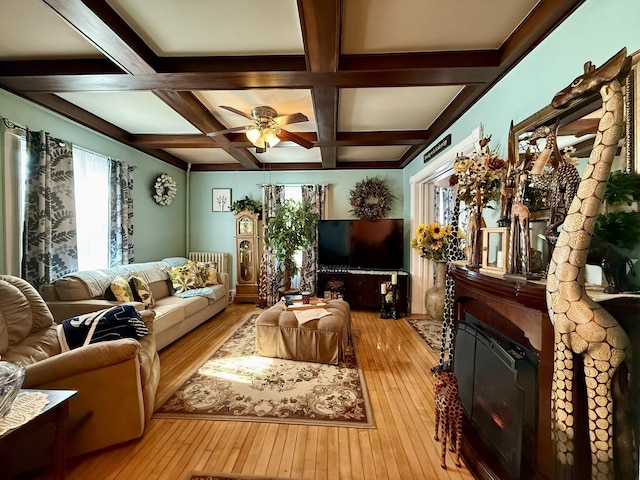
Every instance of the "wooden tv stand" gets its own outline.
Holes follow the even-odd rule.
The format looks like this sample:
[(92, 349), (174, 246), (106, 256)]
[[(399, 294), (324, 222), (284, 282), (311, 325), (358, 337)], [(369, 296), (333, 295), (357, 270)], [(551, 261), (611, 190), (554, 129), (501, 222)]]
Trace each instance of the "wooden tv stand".
[(406, 315), (408, 311), (410, 289), (410, 277), (407, 272), (391, 270), (348, 269), (334, 268), (328, 267), (319, 272), (317, 285), (319, 298), (323, 296), (327, 282), (334, 279), (344, 283), (344, 298), (350, 305), (352, 309), (367, 309), (379, 310), (381, 306), (381, 300), (380, 285), (384, 282), (390, 282), (392, 273), (398, 273), (398, 281), (397, 300), (399, 313)]

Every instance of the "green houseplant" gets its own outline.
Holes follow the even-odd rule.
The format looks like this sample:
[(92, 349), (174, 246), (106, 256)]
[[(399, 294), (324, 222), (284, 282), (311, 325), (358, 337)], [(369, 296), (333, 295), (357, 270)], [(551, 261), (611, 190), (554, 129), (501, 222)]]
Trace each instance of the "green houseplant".
[(245, 210), (251, 213), (258, 214), (260, 220), (262, 213), (262, 205), (260, 201), (252, 198), (248, 196), (244, 196), (243, 198), (235, 201), (230, 205), (230, 210), (236, 214), (240, 212)]
[(269, 247), (275, 254), (279, 270), (284, 272), (285, 283), (284, 288), (286, 293), (291, 290), (291, 277), (299, 271), (294, 258), (295, 253), (300, 249), (309, 247), (314, 236), (318, 219), (317, 214), (311, 210), (311, 205), (291, 200), (287, 200), (276, 208), (274, 216), (268, 219), (267, 242)]

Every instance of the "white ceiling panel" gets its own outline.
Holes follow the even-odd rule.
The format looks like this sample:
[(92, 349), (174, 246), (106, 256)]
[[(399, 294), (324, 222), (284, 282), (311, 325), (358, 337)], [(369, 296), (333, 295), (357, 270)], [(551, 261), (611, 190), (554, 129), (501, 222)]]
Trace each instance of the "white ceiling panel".
[(62, 59), (85, 58), (96, 58), (103, 57), (101, 53), (75, 30), (70, 28), (66, 22), (45, 4), (38, 0), (1, 0), (0, 5), (0, 58), (7, 59), (42, 59), (55, 58)]
[(338, 157), (340, 161), (394, 161), (400, 158), (409, 147), (407, 146), (400, 145), (398, 146), (376, 146), (338, 147)]
[(108, 2), (159, 56), (189, 56), (279, 54), (303, 54), (304, 50), (296, 0), (271, 0), (266, 1), (245, 0), (108, 0)]
[(197, 129), (151, 92), (88, 92), (78, 93), (73, 92), (69, 93), (60, 93), (59, 96), (91, 113), (100, 117), (132, 134), (176, 134), (201, 133)]
[(288, 125), (286, 129), (295, 132), (310, 132), (316, 130), (311, 91), (304, 89), (262, 89), (258, 90), (236, 90), (198, 91), (194, 93), (207, 108), (228, 128), (247, 125), (249, 121), (243, 117), (227, 110), (218, 107), (222, 105), (230, 106), (248, 114), (250, 114), (252, 108), (261, 105), (269, 106), (275, 109), (279, 115), (284, 115), (301, 112), (309, 118), (309, 122), (305, 122)]
[(224, 150), (220, 148), (166, 148), (165, 151), (189, 163), (196, 164), (224, 164), (237, 163), (236, 159)]
[(343, 131), (413, 130), (426, 129), (463, 88), (459, 86), (430, 86), (426, 87), (397, 87), (341, 89), (339, 99), (338, 130)]
[(455, 50), (498, 49), (514, 29), (527, 15), (539, 0), (520, 0), (516, 1), (494, 0), (465, 0), (443, 1), (407, 0), (346, 0), (344, 4), (344, 19), (342, 29), (342, 54), (351, 54)]

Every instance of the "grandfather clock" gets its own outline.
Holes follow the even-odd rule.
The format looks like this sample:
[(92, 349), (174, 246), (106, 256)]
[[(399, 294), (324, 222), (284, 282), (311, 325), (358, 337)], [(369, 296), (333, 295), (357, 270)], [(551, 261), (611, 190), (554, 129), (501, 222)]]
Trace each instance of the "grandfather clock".
[(258, 290), (258, 274), (259, 268), (258, 245), (258, 214), (243, 210), (236, 214), (236, 273), (237, 277), (236, 286), (235, 303), (256, 303), (259, 301)]

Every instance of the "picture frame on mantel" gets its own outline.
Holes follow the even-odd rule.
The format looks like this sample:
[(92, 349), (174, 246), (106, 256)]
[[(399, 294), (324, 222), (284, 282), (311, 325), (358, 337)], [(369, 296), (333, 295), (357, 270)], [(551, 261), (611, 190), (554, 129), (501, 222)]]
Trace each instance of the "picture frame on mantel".
[(232, 195), (231, 197), (232, 190), (228, 188), (212, 188), (212, 212), (229, 212), (231, 211), (230, 207), (232, 202)]

